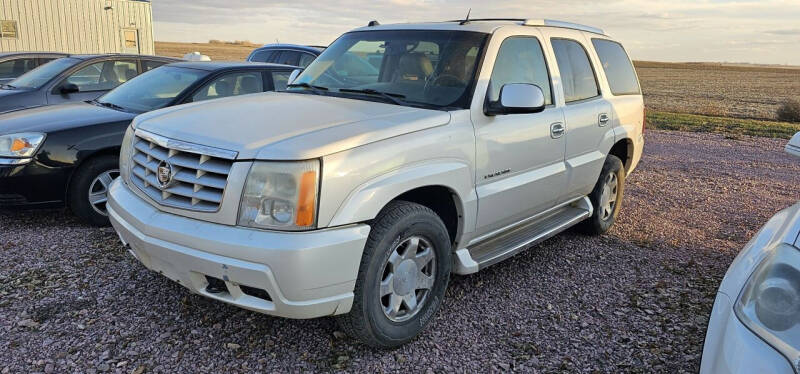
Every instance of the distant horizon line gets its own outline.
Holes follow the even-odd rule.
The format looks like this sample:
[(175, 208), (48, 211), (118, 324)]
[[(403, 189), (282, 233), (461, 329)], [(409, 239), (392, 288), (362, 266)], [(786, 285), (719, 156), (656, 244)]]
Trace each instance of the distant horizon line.
[[(772, 67), (795, 68), (800, 68), (800, 64), (796, 65), (789, 63), (763, 63), (739, 61), (704, 61), (700, 60), (688, 61), (664, 61), (656, 60), (632, 59), (636, 63), (655, 63), (678, 64), (718, 64), (731, 66), (742, 65), (747, 65), (753, 67)], [(219, 41), (219, 44), (234, 46), (261, 46), (274, 43), (264, 43), (254, 42), (247, 40), (241, 40), (229, 41), (223, 40), (211, 39), (205, 42), (187, 41), (161, 40), (155, 40), (154, 43), (168, 43), (191, 44), (206, 44), (210, 45), (216, 43), (211, 43), (212, 40)], [(287, 44), (310, 45), (325, 45), (325, 43), (312, 44), (296, 43), (285, 43)]]

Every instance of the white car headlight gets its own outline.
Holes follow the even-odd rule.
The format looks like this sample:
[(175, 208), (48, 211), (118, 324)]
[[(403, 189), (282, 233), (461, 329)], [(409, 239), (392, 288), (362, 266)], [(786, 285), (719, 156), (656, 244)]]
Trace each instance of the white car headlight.
[(316, 228), (316, 221), (319, 185), (320, 161), (316, 160), (289, 162), (257, 161), (253, 163), (247, 178), (240, 205), (238, 225), (257, 228), (298, 231)]
[(28, 158), (34, 155), (45, 138), (45, 134), (39, 133), (16, 133), (18, 134), (0, 135), (0, 157)]
[(738, 317), (748, 328), (789, 359), (796, 371), (800, 371), (800, 250), (787, 244), (779, 246), (760, 263), (748, 280), (739, 297), (734, 307), (735, 312)]

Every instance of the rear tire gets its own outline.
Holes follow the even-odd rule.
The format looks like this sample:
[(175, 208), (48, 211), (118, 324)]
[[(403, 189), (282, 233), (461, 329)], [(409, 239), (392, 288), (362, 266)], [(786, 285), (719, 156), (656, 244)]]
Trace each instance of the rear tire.
[(621, 208), (624, 192), (625, 176), (625, 169), (620, 159), (613, 155), (608, 155), (596, 184), (589, 196), (593, 207), (593, 215), (581, 223), (580, 228), (586, 233), (592, 235), (600, 235), (605, 233), (612, 227)]
[(119, 162), (117, 156), (107, 155), (91, 159), (83, 163), (75, 173), (71, 181), (67, 196), (67, 202), (70, 209), (74, 214), (89, 224), (96, 226), (106, 226), (110, 224), (106, 209), (107, 194), (111, 183), (119, 174)]
[(350, 313), (336, 318), (340, 326), (346, 333), (370, 346), (378, 348), (390, 348), (404, 344), (415, 338), (435, 315), (441, 305), (448, 284), (452, 264), (451, 253), (451, 244), (447, 230), (441, 219), (430, 208), (414, 203), (396, 200), (385, 207), (374, 221), (362, 258), (354, 291), (354, 301)]

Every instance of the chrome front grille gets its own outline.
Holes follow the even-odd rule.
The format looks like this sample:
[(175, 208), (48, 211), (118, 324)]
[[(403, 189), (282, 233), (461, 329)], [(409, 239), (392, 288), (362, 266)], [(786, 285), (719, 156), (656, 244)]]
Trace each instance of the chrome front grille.
[[(213, 212), (219, 209), (227, 182), (227, 178), (237, 153), (232, 151), (183, 142), (167, 138), (141, 130), (136, 130), (132, 146), (131, 181), (142, 191), (159, 204), (172, 207), (196, 211)], [(159, 181), (159, 169), (165, 173)], [(168, 182), (163, 181), (166, 175), (170, 176)]]

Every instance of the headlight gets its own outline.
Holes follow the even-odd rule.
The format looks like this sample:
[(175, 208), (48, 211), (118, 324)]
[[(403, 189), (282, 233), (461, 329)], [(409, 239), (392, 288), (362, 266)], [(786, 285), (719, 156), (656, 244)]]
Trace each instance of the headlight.
[(789, 359), (794, 367), (796, 372), (800, 372), (800, 250), (789, 245), (783, 244), (775, 249), (771, 254), (760, 263), (748, 280), (734, 308), (736, 315), (748, 328)]
[(257, 161), (253, 163), (247, 178), (239, 210), (238, 225), (259, 228), (297, 231), (315, 228), (316, 224), (317, 202), (318, 198), (320, 163), (318, 159), (298, 162), (285, 162)]
[(0, 138), (0, 157), (5, 157), (26, 158), (31, 157), (35, 154), (42, 142), (46, 134), (38, 133), (17, 133), (19, 134), (1, 135)]
[(120, 168), (120, 173), (124, 180), (122, 181), (129, 182), (130, 166), (131, 155), (132, 145), (134, 138), (134, 129), (130, 125), (126, 131), (121, 145), (119, 158)]

